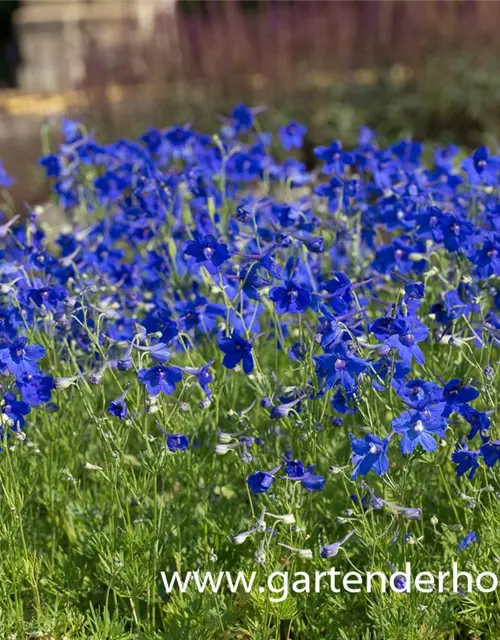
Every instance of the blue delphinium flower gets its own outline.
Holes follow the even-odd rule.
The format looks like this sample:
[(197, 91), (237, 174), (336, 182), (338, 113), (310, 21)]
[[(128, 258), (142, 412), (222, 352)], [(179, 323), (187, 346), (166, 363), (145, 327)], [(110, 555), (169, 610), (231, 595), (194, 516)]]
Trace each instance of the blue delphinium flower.
[(301, 407), (301, 403), (305, 396), (302, 394), (294, 398), (292, 394), (291, 400), (290, 397), (291, 396), (278, 398), (281, 404), (276, 404), (271, 408), (270, 415), (270, 419), (280, 419), (288, 417), (288, 416), (292, 410), (297, 411), (295, 412), (300, 413)]
[(417, 521), (421, 520), (422, 515), (422, 511), (420, 508), (412, 507), (406, 507), (395, 504), (382, 499), (380, 499), (384, 507), (384, 505), (390, 509), (395, 511), (400, 514), (405, 518), (412, 521)]
[(345, 167), (353, 164), (354, 160), (354, 157), (351, 153), (343, 151), (341, 141), (335, 140), (328, 146), (319, 146), (314, 149), (314, 153), (324, 164), (322, 171), (326, 175), (334, 173), (343, 175)]
[(204, 236), (200, 233), (196, 231), (193, 235), (194, 239), (186, 242), (183, 248), (183, 253), (190, 258), (197, 265), (201, 265), (205, 266), (211, 271), (215, 271), (219, 270), (223, 263), (230, 259), (230, 254), (226, 245), (218, 242), (211, 234)]
[(405, 294), (411, 299), (420, 300), (424, 297), (425, 293), (425, 286), (422, 282), (414, 281), (410, 281), (405, 284)]
[(176, 387), (176, 383), (182, 379), (182, 372), (177, 367), (167, 367), (160, 364), (149, 369), (141, 369), (138, 373), (138, 378), (145, 386), (149, 395), (157, 395), (161, 392), (167, 395), (174, 393)]
[(388, 316), (382, 316), (384, 317), (377, 318), (368, 324), (368, 330), (375, 335), (378, 340), (384, 341), (397, 332), (400, 321), (394, 317)]
[(420, 324), (416, 326), (411, 323), (409, 319), (401, 318), (384, 317), (377, 319), (369, 324), (369, 330), (379, 339), (383, 341), (386, 346), (397, 350), (404, 364), (410, 365), (414, 357), (418, 364), (424, 364), (425, 360), (423, 353), (417, 343), (426, 339), (428, 335), (428, 328), (424, 325)]
[(148, 149), (152, 153), (157, 153), (161, 149), (163, 142), (163, 137), (164, 137), (160, 131), (154, 127), (150, 127), (145, 133), (141, 135), (139, 139), (144, 142)]
[(325, 251), (324, 241), (324, 237), (319, 237), (309, 236), (311, 237), (306, 237), (296, 238), (306, 247), (308, 251), (314, 254), (319, 254)]
[(0, 188), (9, 188), (14, 184), (14, 180), (8, 174), (6, 170), (3, 165), (3, 163), (0, 159)]
[(39, 345), (28, 345), (26, 337), (21, 337), (16, 339), (10, 343), (6, 342), (0, 342), (0, 364), (18, 379), (26, 374), (36, 375), (39, 371), (38, 362), (45, 354), (45, 350), (43, 346)]
[(324, 351), (329, 351), (337, 344), (343, 340), (344, 330), (339, 324), (336, 318), (325, 305), (321, 305), (320, 309), (322, 314), (319, 318), (319, 325), (317, 329), (318, 333), (321, 337), (321, 341), (320, 344)]
[(178, 317), (177, 321), (179, 328), (186, 332), (192, 331), (194, 329), (203, 333), (207, 334), (216, 328), (217, 318), (225, 316), (226, 310), (223, 305), (209, 302), (204, 296), (198, 296), (193, 300), (179, 302), (176, 306), (178, 313)]
[(82, 140), (82, 131), (81, 133), (82, 125), (78, 121), (64, 117), (61, 121), (60, 129), (63, 136), (66, 144), (71, 145), (80, 140)]
[[(331, 213), (335, 213), (339, 208), (340, 198), (343, 193), (342, 190), (343, 184), (341, 180), (334, 175), (327, 184), (322, 184), (318, 185), (314, 188), (314, 192), (317, 196), (326, 198), (328, 211)], [(342, 203), (343, 204), (347, 204), (344, 197)]]
[[(366, 497), (362, 498), (362, 505), (366, 510), (370, 505), (374, 510), (379, 510), (383, 509), (385, 502), (382, 498), (378, 497), (373, 490), (364, 480), (361, 484), (361, 489), (368, 491), (370, 497), (369, 502)], [(354, 500), (355, 504), (359, 504), (359, 500)]]
[(332, 277), (327, 280), (322, 281), (321, 288), (327, 292), (327, 303), (328, 307), (332, 308), (335, 313), (339, 315), (346, 314), (349, 310), (354, 298), (352, 291), (353, 289), (351, 281), (349, 279), (343, 272), (338, 271), (332, 273)]
[(411, 410), (403, 412), (401, 415), (393, 420), (392, 425), (395, 432), (403, 435), (401, 442), (401, 451), (405, 454), (412, 453), (419, 444), (427, 452), (435, 451), (437, 447), (437, 443), (434, 436), (445, 437), (446, 421), (443, 415), (444, 407), (444, 403), (439, 403), (428, 407), (422, 411), (418, 410)]
[(170, 434), (157, 420), (156, 425), (165, 436), (165, 443), (167, 447), (171, 452), (182, 451), (186, 450), (189, 445), (189, 440), (187, 436), (183, 434)]
[(182, 126), (175, 125), (166, 131), (164, 135), (165, 139), (174, 153), (174, 156), (178, 156), (180, 150), (183, 150), (187, 143), (191, 141), (194, 135), (188, 126)]
[(131, 356), (133, 347), (132, 348), (132, 344), (127, 350), (117, 361), (117, 367), (119, 371), (124, 371), (128, 370), (132, 368), (133, 364)]
[(240, 104), (231, 111), (233, 128), (238, 132), (244, 132), (250, 130), (254, 125), (254, 121), (255, 115), (263, 109), (259, 107), (250, 108), (243, 104)]
[(256, 180), (261, 176), (263, 168), (263, 158), (256, 154), (243, 151), (232, 153), (226, 164), (226, 171), (229, 178), (234, 181), (251, 182)]
[(305, 358), (307, 351), (305, 346), (303, 342), (295, 342), (289, 347), (288, 351), (288, 355), (291, 360), (304, 363), (305, 362)]
[(167, 449), (173, 453), (177, 451), (185, 451), (189, 446), (189, 438), (182, 433), (170, 433), (156, 420), (156, 425), (165, 436), (165, 442)]
[(326, 481), (326, 477), (314, 474), (315, 465), (311, 465), (306, 468), (304, 475), (300, 480), (301, 483), (304, 488), (309, 491), (319, 491), (323, 489)]
[(285, 150), (289, 150), (302, 147), (304, 137), (307, 132), (307, 127), (295, 121), (290, 121), (287, 125), (280, 128), (279, 131), (279, 138), (282, 146)]
[(390, 245), (383, 247), (377, 251), (373, 266), (376, 271), (380, 273), (387, 273), (391, 271), (396, 271), (404, 275), (409, 274), (413, 271), (417, 273), (422, 273), (427, 265), (425, 245), (421, 242), (413, 243), (406, 237), (399, 237), (393, 239)]
[(479, 397), (479, 391), (473, 387), (468, 385), (460, 379), (456, 378), (449, 381), (445, 386), (443, 390), (443, 398), (446, 404), (445, 409), (445, 415), (448, 416), (454, 411), (460, 413), (464, 405)]
[(168, 448), (171, 452), (182, 451), (186, 450), (189, 445), (189, 440), (187, 436), (183, 434), (168, 434), (166, 437), (166, 443)]
[(167, 362), (170, 359), (171, 353), (166, 344), (161, 342), (145, 347), (139, 345), (135, 345), (135, 348), (141, 351), (148, 353), (155, 360), (161, 363)]
[[(5, 394), (2, 401), (0, 401), (0, 412), (10, 420), (12, 421), (12, 425), (14, 429), (23, 427), (25, 422), (24, 416), (30, 413), (31, 407), (27, 402), (18, 400), (11, 392)], [(0, 414), (0, 423), (3, 423), (3, 421)]]
[(325, 477), (314, 474), (314, 465), (310, 465), (306, 469), (300, 460), (289, 460), (286, 464), (285, 473), (290, 479), (301, 482), (302, 486), (309, 491), (318, 491), (323, 489), (326, 479)]
[(429, 333), (428, 328), (424, 325), (412, 327), (410, 323), (406, 320), (397, 320), (394, 328), (396, 332), (385, 341), (386, 345), (397, 349), (399, 355), (404, 363), (410, 365), (413, 359), (419, 364), (424, 364), (425, 360), (424, 355), (417, 343), (425, 340)]
[(436, 166), (446, 171), (451, 171), (453, 168), (453, 159), (459, 154), (459, 149), (455, 144), (451, 144), (443, 148), (439, 147), (435, 149), (434, 156), (434, 161)]
[(208, 397), (212, 397), (212, 393), (209, 387), (208, 388), (209, 383), (213, 381), (213, 376), (210, 371), (210, 368), (214, 361), (212, 358), (210, 361), (198, 369), (191, 369), (186, 368), (185, 371), (194, 374), (196, 378), (198, 383), (204, 392)]
[(312, 175), (308, 172), (305, 164), (289, 156), (280, 166), (279, 164), (275, 170), (270, 169), (270, 175), (275, 179), (289, 184), (291, 188), (297, 188), (302, 187), (310, 183), (312, 179)]
[(108, 413), (120, 419), (120, 420), (124, 420), (128, 413), (127, 405), (126, 404), (125, 399), (128, 392), (128, 386), (121, 395), (116, 399), (110, 402), (108, 409)]
[(252, 373), (254, 367), (254, 363), (252, 355), (252, 344), (248, 341), (244, 339), (241, 335), (234, 331), (231, 336), (220, 339), (218, 343), (218, 348), (225, 354), (222, 363), (227, 369), (233, 369), (238, 363), (242, 362), (243, 369), (246, 374)]
[(268, 472), (257, 472), (250, 475), (247, 479), (247, 483), (252, 493), (264, 493), (270, 488), (273, 483), (276, 473), (281, 469), (282, 465), (281, 464), (276, 467)]
[(276, 309), (279, 314), (288, 313), (294, 314), (297, 313), (302, 313), (315, 305), (315, 297), (310, 288), (305, 285), (299, 285), (289, 280), (282, 286), (272, 288), (269, 294), (270, 299), (274, 301)]
[(17, 379), (16, 384), (20, 391), (22, 399), (33, 407), (50, 401), (52, 392), (55, 387), (54, 379), (50, 376), (46, 376), (42, 374), (24, 374), (22, 377)]
[(442, 399), (442, 389), (436, 383), (420, 379), (406, 381), (396, 381), (395, 387), (399, 396), (403, 402), (413, 409), (423, 410), (431, 404), (440, 402)]
[(500, 170), (500, 157), (490, 155), (490, 150), (485, 145), (475, 150), (471, 158), (466, 158), (462, 163), (462, 168), (467, 172), (469, 180), (473, 184), (479, 184), (484, 183), (488, 185), (498, 185), (498, 178)]
[(443, 302), (439, 302), (431, 306), (431, 313), (435, 314), (437, 321), (446, 325), (459, 318), (463, 315), (468, 316), (473, 312), (478, 311), (475, 304), (472, 303), (473, 296), (473, 292), (464, 292), (460, 289), (447, 291), (443, 298)]
[(331, 403), (333, 408), (337, 413), (346, 414), (355, 414), (358, 410), (356, 404), (356, 397), (354, 391), (348, 392), (340, 386), (334, 394)]
[(52, 154), (48, 154), (41, 157), (38, 163), (45, 168), (46, 173), (47, 177), (58, 177), (62, 174), (62, 169), (61, 162), (59, 156)]
[(474, 543), (477, 541), (477, 535), (475, 531), (472, 531), (466, 535), (460, 542), (458, 546), (458, 552), (460, 552), (468, 548)]
[(321, 548), (320, 554), (322, 558), (328, 558), (335, 557), (338, 553), (343, 544), (354, 534), (354, 531), (350, 531), (339, 541), (326, 545)]
[(479, 461), (480, 451), (472, 451), (458, 446), (452, 454), (452, 461), (457, 465), (456, 470), (457, 478), (465, 474), (466, 474), (469, 479), (473, 478), (479, 466)]
[(43, 307), (51, 311), (56, 311), (68, 294), (67, 290), (60, 285), (55, 285), (51, 287), (31, 288), (28, 292), (28, 298), (38, 307)]
[(179, 330), (177, 325), (175, 321), (168, 319), (161, 324), (161, 342), (166, 344), (170, 344), (179, 334)]
[(418, 166), (423, 149), (422, 143), (407, 139), (403, 139), (390, 147), (390, 152), (401, 161), (402, 166), (409, 170)]
[(500, 276), (500, 235), (497, 234), (486, 240), (482, 246), (470, 254), (470, 259), (474, 266), (474, 273), (481, 279), (486, 279), (493, 275)]
[(292, 460), (287, 460), (285, 467), (285, 474), (289, 477), (295, 479), (304, 475), (305, 467), (301, 460)]
[(487, 430), (491, 423), (489, 416), (484, 412), (479, 411), (466, 404), (462, 404), (459, 408), (458, 412), (464, 417), (471, 426), (471, 429), (467, 437), (470, 441), (478, 432)]
[(500, 459), (500, 440), (493, 440), (495, 441), (490, 441), (484, 444), (480, 447), (480, 453), (485, 463), (489, 467), (493, 467)]
[(120, 403), (119, 401), (115, 400), (110, 403), (108, 409), (108, 413), (120, 419), (120, 420), (124, 420), (128, 412), (126, 403), (123, 399)]
[(193, 138), (194, 134), (190, 129), (190, 125), (182, 126), (174, 125), (165, 132), (164, 136), (170, 145), (175, 146), (182, 146), (189, 140)]
[[(372, 379), (372, 386), (379, 391), (385, 391), (386, 387), (385, 382), (390, 381), (392, 387), (399, 391), (400, 387), (404, 385), (404, 380), (411, 370), (409, 365), (384, 356), (375, 362), (369, 362), (369, 370), (374, 376)], [(384, 347), (381, 348), (385, 351)]]
[(347, 347), (344, 343), (339, 343), (328, 353), (315, 357), (316, 365), (316, 373), (319, 378), (324, 381), (326, 390), (331, 389), (334, 385), (339, 384), (348, 392), (352, 392), (357, 386), (357, 376), (362, 373), (367, 369), (367, 365), (366, 361), (350, 353)]
[[(408, 587), (407, 582), (405, 575), (401, 575), (402, 572), (398, 572), (391, 562), (387, 562), (391, 570), (392, 574), (398, 573), (398, 575), (393, 579), (396, 592), (402, 592), (402, 593), (406, 592)], [(392, 580), (392, 575), (391, 578)]]
[(417, 312), (425, 295), (425, 286), (422, 282), (416, 281), (408, 281), (405, 285), (405, 293), (403, 299), (403, 304), (406, 308), (406, 313), (401, 315), (411, 318), (417, 325), (421, 325), (417, 317)]
[(377, 475), (383, 475), (388, 471), (389, 465), (389, 461), (387, 455), (387, 450), (389, 442), (389, 438), (381, 439), (373, 434), (367, 434), (362, 440), (355, 437), (351, 434), (349, 434), (353, 451), (352, 456), (352, 462), (354, 466), (351, 477), (354, 481), (360, 475), (366, 475), (372, 468)]
[(439, 223), (441, 232), (440, 236), (447, 250), (451, 252), (455, 252), (462, 248), (467, 248), (474, 234), (474, 227), (472, 223), (458, 215), (454, 214), (444, 214), (441, 218)]

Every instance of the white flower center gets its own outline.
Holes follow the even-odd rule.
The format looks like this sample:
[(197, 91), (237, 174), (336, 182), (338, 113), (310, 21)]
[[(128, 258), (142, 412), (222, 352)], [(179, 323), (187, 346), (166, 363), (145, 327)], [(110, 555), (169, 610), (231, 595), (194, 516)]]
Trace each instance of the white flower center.
[(422, 421), (420, 420), (419, 420), (415, 423), (414, 430), (415, 432), (420, 433), (424, 431), (424, 425)]

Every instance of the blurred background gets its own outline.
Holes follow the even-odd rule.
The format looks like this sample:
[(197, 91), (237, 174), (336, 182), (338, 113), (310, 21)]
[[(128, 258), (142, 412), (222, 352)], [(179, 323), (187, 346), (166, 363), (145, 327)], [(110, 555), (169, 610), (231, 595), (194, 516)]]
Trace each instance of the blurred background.
[(46, 141), (46, 123), (63, 115), (84, 120), (105, 141), (118, 136), (136, 136), (152, 125), (161, 127), (189, 122), (210, 133), (237, 103), (268, 106), (259, 119), (263, 127), (273, 127), (294, 118), (310, 127), (303, 154), (305, 163), (313, 162), (312, 147), (338, 137), (352, 145), (362, 124), (368, 125), (390, 140), (407, 134), (421, 140), (457, 143), (468, 148), (484, 143), (497, 146), (500, 118), (500, 2), (485, 0), (63, 0), (0, 0), (0, 156), (9, 172), (17, 178), (13, 196), (22, 203), (44, 200), (46, 185), (35, 163)]

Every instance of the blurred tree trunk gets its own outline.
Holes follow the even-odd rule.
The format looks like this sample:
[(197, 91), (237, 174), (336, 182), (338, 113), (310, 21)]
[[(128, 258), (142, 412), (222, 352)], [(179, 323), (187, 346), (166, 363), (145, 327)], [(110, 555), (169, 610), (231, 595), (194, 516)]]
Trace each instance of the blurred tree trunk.
[(13, 22), (13, 14), (20, 6), (20, 0), (0, 0), (0, 86), (16, 87), (17, 83), (17, 68), (20, 61), (20, 56), (15, 29)]

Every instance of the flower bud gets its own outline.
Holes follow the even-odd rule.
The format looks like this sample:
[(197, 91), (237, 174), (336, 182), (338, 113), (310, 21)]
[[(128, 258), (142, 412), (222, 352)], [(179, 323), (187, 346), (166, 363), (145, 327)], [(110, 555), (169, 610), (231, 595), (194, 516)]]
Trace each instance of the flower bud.
[(421, 519), (422, 513), (421, 509), (419, 508), (404, 508), (402, 509), (401, 510), (401, 514), (406, 518), (409, 520), (415, 520), (417, 521)]
[(270, 513), (266, 514), (284, 523), (282, 524), (285, 524), (290, 525), (295, 524), (296, 520), (294, 515), (292, 514), (276, 515)]
[(266, 531), (267, 527), (267, 526), (264, 520), (261, 517), (257, 523), (255, 527), (255, 531), (259, 533), (263, 533)]
[(312, 550), (308, 549), (298, 549), (296, 552), (297, 556), (302, 559), (311, 560), (313, 559), (313, 554)]
[(93, 464), (87, 461), (86, 461), (84, 465), (84, 468), (87, 470), (103, 471), (102, 467)]
[(246, 539), (256, 531), (253, 527), (252, 529), (236, 534), (232, 536), (232, 540), (233, 544), (239, 545), (245, 542)]
[(55, 378), (54, 382), (56, 390), (57, 389), (66, 389), (73, 385), (79, 377), (80, 376), (73, 376), (75, 377), (59, 378)]
[(264, 564), (266, 560), (266, 556), (265, 552), (263, 548), (262, 548), (258, 550), (257, 550), (254, 556), (254, 560), (256, 564), (262, 565)]
[(217, 444), (215, 447), (215, 454), (221, 456), (219, 455), (224, 455), (231, 451), (236, 447), (239, 446), (239, 443), (233, 443), (231, 444)]

